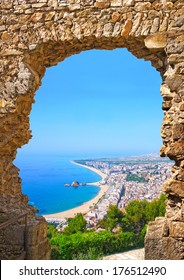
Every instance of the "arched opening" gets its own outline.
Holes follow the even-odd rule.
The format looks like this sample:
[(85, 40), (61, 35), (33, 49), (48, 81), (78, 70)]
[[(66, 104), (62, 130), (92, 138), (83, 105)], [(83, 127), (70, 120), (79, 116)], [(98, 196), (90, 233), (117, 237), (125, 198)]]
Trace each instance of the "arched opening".
[[(69, 183), (75, 180), (75, 176), (70, 179), (68, 169), (70, 174), (75, 171), (69, 163), (65, 163), (66, 167), (60, 163), (63, 158), (74, 159), (107, 157), (120, 157), (154, 153), (158, 154), (161, 143), (159, 132), (163, 116), (160, 109), (162, 100), (158, 90), (162, 79), (149, 62), (138, 60), (125, 49), (116, 49), (112, 51), (87, 51), (67, 59), (56, 67), (49, 68), (43, 80), (43, 85), (36, 94), (36, 105), (34, 105), (30, 120), (33, 137), (28, 146), (24, 146), (25, 153), (21, 164), (17, 163), (19, 169), (22, 163), (23, 192), (27, 194), (32, 204), (39, 208), (39, 215), (51, 214), (67, 210), (81, 204), (94, 196), (99, 191), (93, 188), (86, 191), (86, 196), (82, 187), (78, 191), (70, 189), (64, 187), (65, 183)], [(89, 178), (76, 178), (83, 182)]]

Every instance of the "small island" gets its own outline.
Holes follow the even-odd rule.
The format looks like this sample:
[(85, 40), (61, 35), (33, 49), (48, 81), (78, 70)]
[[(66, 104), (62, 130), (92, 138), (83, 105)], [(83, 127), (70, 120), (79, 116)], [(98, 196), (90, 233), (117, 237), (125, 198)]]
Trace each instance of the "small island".
[(80, 186), (80, 183), (77, 181), (73, 181), (71, 185), (72, 187), (76, 187)]
[(65, 184), (65, 187), (71, 187), (69, 186), (75, 187), (84, 186), (87, 184), (85, 183), (79, 183), (78, 181), (74, 181), (70, 184)]

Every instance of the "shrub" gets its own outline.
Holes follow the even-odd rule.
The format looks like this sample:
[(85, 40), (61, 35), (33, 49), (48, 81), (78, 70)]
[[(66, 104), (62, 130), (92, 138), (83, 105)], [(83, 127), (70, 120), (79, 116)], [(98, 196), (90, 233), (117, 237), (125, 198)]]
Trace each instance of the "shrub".
[[(141, 201), (131, 201), (126, 208), (126, 214), (122, 214), (120, 210), (115, 206), (110, 207), (107, 213), (107, 219), (103, 219), (100, 225), (105, 227), (107, 229), (100, 232), (91, 231), (87, 232), (86, 229), (86, 222), (81, 214), (77, 214), (75, 218), (71, 219), (68, 226), (63, 233), (59, 233), (53, 225), (49, 225), (48, 230), (48, 236), (50, 240), (52, 251), (51, 259), (62, 260), (90, 259), (89, 260), (102, 258), (103, 255), (126, 251), (135, 248), (139, 248), (144, 246), (144, 239), (146, 232), (147, 223), (157, 217), (165, 214), (165, 195), (161, 195), (159, 199), (149, 202), (145, 200)], [(112, 233), (111, 231), (113, 227), (118, 225), (121, 225), (121, 230), (117, 233)]]

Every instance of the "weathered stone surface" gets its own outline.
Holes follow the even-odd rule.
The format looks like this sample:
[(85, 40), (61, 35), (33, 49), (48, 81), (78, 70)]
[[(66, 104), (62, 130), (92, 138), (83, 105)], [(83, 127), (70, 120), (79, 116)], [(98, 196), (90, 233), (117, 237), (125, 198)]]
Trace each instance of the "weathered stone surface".
[(15, 49), (5, 49), (7, 50), (0, 51), (0, 55), (3, 56), (12, 56), (19, 55), (23, 54), (23, 52)]
[(58, 0), (48, 0), (48, 6), (57, 7), (58, 5)]
[(182, 111), (184, 111), (184, 103), (181, 103), (179, 109)]
[(154, 34), (156, 35), (151, 35), (146, 38), (145, 41), (145, 46), (149, 49), (158, 49), (166, 47), (167, 43), (166, 34)]
[(128, 37), (132, 27), (132, 21), (128, 19), (125, 23), (125, 24), (122, 31), (121, 36), (122, 34), (125, 38)]
[(110, 0), (110, 3), (112, 7), (121, 7), (122, 5), (122, 0)]
[(108, 0), (100, 0), (96, 1), (94, 5), (95, 7), (100, 9), (104, 8), (108, 8), (110, 5), (110, 1)]
[(169, 179), (171, 180), (167, 180), (164, 184), (163, 187), (163, 191), (167, 193), (169, 193), (173, 195), (177, 195), (181, 197), (184, 197), (184, 182), (180, 181), (175, 181), (177, 180)]
[[(165, 223), (164, 219), (158, 220), (158, 219), (154, 222), (150, 222), (147, 229), (147, 233), (145, 241), (145, 258), (150, 260), (163, 259), (167, 259), (167, 255), (166, 250), (164, 250), (162, 249), (164, 244), (162, 243), (165, 243), (163, 237), (163, 233), (164, 223)], [(160, 248), (160, 250), (157, 249)]]
[(30, 19), (33, 23), (37, 23), (39, 21), (43, 18), (43, 13), (39, 12), (38, 13), (34, 13), (31, 17)]
[(150, 33), (151, 32), (152, 33), (156, 33), (158, 30), (160, 26), (160, 19), (158, 18), (154, 18), (153, 23), (151, 27)]
[(160, 90), (161, 90), (161, 94), (163, 98), (165, 101), (169, 101), (173, 99), (174, 95), (170, 90), (169, 87), (164, 84), (165, 85), (161, 85)]
[(120, 14), (118, 12), (114, 12), (112, 15), (112, 20), (113, 22), (117, 22), (120, 18)]
[(170, 225), (170, 236), (176, 238), (183, 238), (184, 234), (184, 218), (183, 221), (173, 221)]
[[(161, 132), (163, 143), (160, 154), (176, 161), (173, 170), (173, 178), (164, 184), (163, 188), (167, 195), (167, 204), (166, 215), (164, 219), (159, 219), (149, 224), (145, 242), (145, 254), (147, 259), (184, 259), (183, 219), (184, 215), (184, 77), (184, 48), (183, 21), (184, 17), (183, 0), (172, 1), (134, 0), (44, 0), (40, 1), (34, 0), (13, 0), (11, 1), (1, 1), (0, 6), (1, 15), (0, 20), (0, 168), (0, 223), (28, 211), (28, 220), (26, 254), (26, 259), (49, 259), (50, 250), (46, 235), (46, 224), (44, 219), (38, 219), (35, 215), (33, 210), (28, 204), (28, 199), (21, 191), (21, 180), (19, 176), (19, 171), (13, 164), (17, 149), (28, 142), (31, 137), (31, 132), (29, 126), (29, 116), (34, 98), (34, 94), (41, 84), (46, 68), (61, 62), (67, 57), (85, 50), (94, 49), (105, 49), (126, 48), (138, 58), (149, 60), (160, 73), (162, 78), (161, 93), (164, 99), (163, 103), (164, 117)], [(24, 251), (23, 244), (23, 238), (25, 230), (24, 218), (7, 230), (0, 232), (0, 256), (4, 259), (14, 259)], [(18, 232), (13, 238), (12, 231)]]
[(173, 139), (174, 141), (179, 140), (179, 139), (184, 140), (184, 123), (178, 123), (174, 125), (173, 126)]
[[(146, 259), (166, 259), (171, 260), (184, 259), (184, 248), (183, 237), (184, 223), (183, 221), (177, 222), (175, 221), (168, 224), (166, 219), (160, 218), (156, 218), (155, 222), (150, 222), (148, 226), (146, 239), (145, 246)], [(160, 250), (159, 252), (158, 248), (159, 246)]]
[(135, 4), (135, 0), (123, 0), (123, 5), (126, 6), (133, 6)]
[(178, 141), (171, 143), (169, 148), (168, 149), (167, 155), (172, 159), (174, 160), (178, 158), (180, 160), (182, 160), (184, 155), (184, 141)]

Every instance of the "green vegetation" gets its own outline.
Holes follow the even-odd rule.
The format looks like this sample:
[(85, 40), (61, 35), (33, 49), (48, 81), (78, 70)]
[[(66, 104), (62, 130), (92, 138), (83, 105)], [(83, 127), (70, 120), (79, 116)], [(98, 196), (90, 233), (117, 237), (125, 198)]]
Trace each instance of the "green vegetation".
[(96, 233), (94, 230), (86, 231), (86, 222), (82, 215), (83, 214), (77, 214), (76, 218), (70, 219), (68, 227), (60, 234), (53, 225), (49, 225), (48, 230), (48, 236), (51, 244), (52, 252), (52, 259), (64, 260), (89, 259), (101, 259), (103, 255), (124, 251), (135, 248), (139, 248), (144, 246), (144, 239), (148, 222), (153, 220), (158, 216), (163, 216), (165, 213), (165, 195), (162, 194), (159, 199), (149, 202), (145, 200), (141, 201), (137, 201), (135, 200), (130, 202), (125, 209), (125, 213), (121, 212), (116, 206), (112, 205), (109, 208), (107, 212), (107, 217), (103, 219), (98, 223), (97, 228), (104, 229)]
[(149, 181), (144, 179), (146, 178), (142, 177), (141, 177), (136, 174), (128, 174), (126, 178), (126, 181), (130, 181), (143, 182), (147, 182)]
[(79, 213), (72, 219), (70, 219), (70, 221), (67, 227), (65, 228), (64, 233), (67, 235), (76, 234), (74, 233), (81, 232), (86, 232), (86, 225), (87, 223), (85, 219), (84, 219), (82, 214), (80, 213)]
[(100, 221), (97, 226), (98, 228), (102, 228), (108, 230), (108, 231), (112, 231), (114, 229), (119, 225), (121, 225), (122, 219), (124, 216), (124, 214), (119, 210), (117, 206), (113, 205), (110, 205), (108, 210), (107, 213), (107, 217), (109, 218), (105, 218)]
[(52, 259), (74, 260), (75, 259), (100, 259), (103, 255), (112, 253), (116, 252), (120, 252), (125, 250), (130, 249), (137, 245), (135, 242), (135, 237), (133, 233), (129, 232), (114, 234), (106, 230), (97, 233), (97, 232), (92, 231), (84, 233), (79, 232), (68, 236), (63, 233), (55, 233), (50, 240), (51, 245), (52, 249)]

